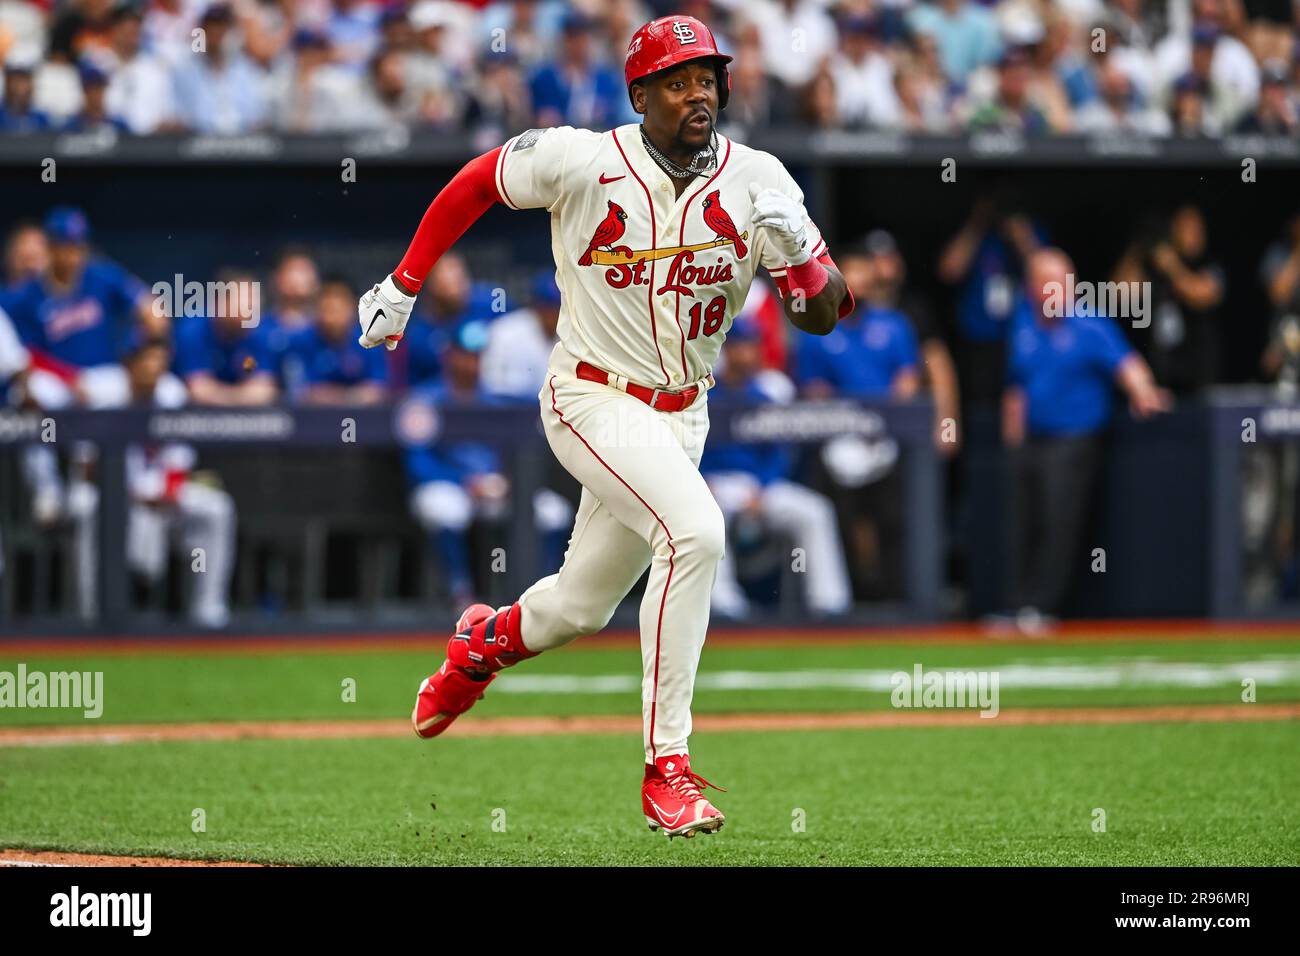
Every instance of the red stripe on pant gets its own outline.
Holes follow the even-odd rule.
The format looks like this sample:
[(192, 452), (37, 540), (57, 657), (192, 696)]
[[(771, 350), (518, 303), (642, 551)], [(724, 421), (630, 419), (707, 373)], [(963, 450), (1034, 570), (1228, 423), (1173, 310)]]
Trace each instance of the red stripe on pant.
[(664, 531), (670, 547), (669, 570), (662, 595), (656, 631), (655, 662), (651, 716), (649, 734), (652, 757), (657, 756), (654, 743), (654, 731), (657, 707), (657, 687), (658, 683), (662, 621), (667, 595), (673, 572), (675, 552), (675, 545), (670, 531), (652, 507), (611, 467), (564, 417), (563, 413), (559, 410), (554, 385), (554, 374), (549, 381), (552, 398), (552, 408), (557, 417), (592, 454), (600, 464), (633, 494), (636, 498), (654, 517)]

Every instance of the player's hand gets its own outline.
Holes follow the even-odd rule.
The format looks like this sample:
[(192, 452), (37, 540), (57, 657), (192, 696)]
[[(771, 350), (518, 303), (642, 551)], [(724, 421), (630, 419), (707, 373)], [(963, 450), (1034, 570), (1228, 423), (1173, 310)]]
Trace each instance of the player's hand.
[(1162, 241), (1152, 251), (1152, 261), (1162, 272), (1169, 274), (1176, 270), (1180, 262), (1178, 255), (1168, 243)]
[(766, 228), (774, 245), (788, 264), (794, 266), (801, 265), (811, 259), (803, 209), (799, 202), (775, 189), (762, 187), (752, 181), (748, 187), (753, 208), (752, 224), (755, 229)]
[(358, 341), (364, 348), (372, 348), (383, 343), (389, 351), (395, 350), (403, 335), (416, 298), (399, 288), (390, 274), (383, 281), (361, 296), (358, 305), (359, 321), (361, 332)]
[(1153, 385), (1136, 390), (1130, 400), (1130, 409), (1133, 416), (1140, 420), (1145, 420), (1157, 414), (1164, 413), (1171, 411), (1174, 405), (1173, 394), (1165, 389)]

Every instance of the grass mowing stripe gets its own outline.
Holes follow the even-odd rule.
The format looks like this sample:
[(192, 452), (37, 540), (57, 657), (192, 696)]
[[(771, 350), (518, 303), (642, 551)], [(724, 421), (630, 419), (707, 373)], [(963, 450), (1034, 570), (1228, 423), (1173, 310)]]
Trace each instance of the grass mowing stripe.
[[(1224, 683), (1202, 686), (1116, 685), (1092, 687), (1003, 687), (1001, 706), (1014, 707), (1231, 703), (1241, 698), (1235, 679), (1242, 662), (1260, 662), (1260, 678), (1274, 675), (1300, 658), (1300, 642), (1252, 642), (1227, 645), (1160, 642), (1095, 645), (1045, 643), (1039, 648), (993, 644), (967, 647), (912, 645), (846, 645), (831, 647), (705, 647), (696, 702), (697, 712), (855, 710), (890, 707), (890, 691), (845, 687), (726, 688), (718, 683), (726, 673), (756, 675), (745, 680), (777, 683), (782, 673), (857, 674), (869, 670), (885, 675), (921, 664), (927, 669), (994, 670), (1011, 675), (1030, 669), (1045, 675), (1054, 667), (1078, 676), (1089, 666), (1139, 675), (1160, 670), (1198, 674), (1217, 668)], [(23, 660), (29, 670), (98, 670), (104, 672), (104, 721), (115, 723), (222, 720), (365, 719), (406, 716), (420, 679), (434, 666), (430, 654), (389, 652), (372, 655), (240, 656), (53, 657)], [(543, 655), (502, 676), (479, 707), (494, 715), (639, 713), (639, 655), (632, 649), (611, 650), (581, 643)], [(608, 680), (623, 691), (603, 695), (525, 693), (522, 688), (563, 678)], [(80, 711), (0, 708), (0, 725), (79, 723)], [(1281, 684), (1260, 684), (1259, 700), (1300, 700), (1300, 678)], [(356, 701), (344, 700), (343, 681), (355, 681)], [(14, 671), (19, 661), (0, 657), (0, 671)]]
[[(1300, 862), (1299, 723), (1011, 727), (992, 735), (953, 728), (697, 735), (692, 762), (731, 792), (717, 797), (729, 823), (716, 838), (669, 842), (645, 830), (639, 814), (640, 744), (638, 735), (496, 739), (444, 738), (436, 748), (409, 741), (243, 741), (236, 743), (172, 743), (116, 748), (79, 747), (0, 751), (0, 845), (20, 848), (315, 864), (648, 864), (1294, 865)], [(190, 831), (193, 809), (206, 810), (206, 833)], [(1092, 830), (1095, 809), (1106, 811), (1106, 833)]]

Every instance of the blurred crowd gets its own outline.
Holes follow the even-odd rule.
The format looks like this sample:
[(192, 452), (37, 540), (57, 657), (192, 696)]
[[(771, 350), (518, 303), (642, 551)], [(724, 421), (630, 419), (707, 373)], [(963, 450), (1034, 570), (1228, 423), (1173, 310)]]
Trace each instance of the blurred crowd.
[(0, 61), (5, 67), (0, 132), (113, 129), (134, 134), (367, 131), (395, 126), (439, 130), (486, 130), (501, 136), (532, 126), (570, 125), (601, 129), (635, 121), (622, 78), (623, 56), (634, 29), (653, 16), (682, 12), (709, 23), (723, 51), (733, 55), (731, 101), (722, 122), (748, 127), (776, 125), (937, 133), (998, 129), (1031, 135), (1127, 131), (1162, 136), (1214, 136), (1236, 131), (1294, 135), (1300, 114), (1300, 5), (1290, 0), (687, 0), (671, 4), (641, 0), (414, 0), (0, 0)]
[[(827, 337), (796, 335), (787, 325), (774, 286), (759, 280), (727, 334), (710, 402), (761, 403), (839, 397), (879, 403), (928, 394), (935, 404), (934, 448), (949, 461), (958, 458), (970, 409), (1002, 406), (1002, 436), (1012, 463), (1016, 576), (1008, 606), (1031, 615), (1055, 615), (1067, 601), (1078, 534), (1101, 460), (1100, 440), (1117, 413), (1117, 391), (1140, 418), (1219, 382), (1229, 289), (1200, 209), (1190, 204), (1143, 224), (1104, 281), (1147, 284), (1149, 299), (1131, 301), (1128, 314), (1089, 312), (1049, 317), (1043, 289), (1078, 278), (1066, 253), (1053, 247), (1049, 229), (1007, 193), (982, 197), (931, 263), (946, 295), (915, 282), (895, 238), (880, 228), (834, 250), (857, 306)], [(7, 236), (0, 300), (0, 383), (11, 403), (37, 408), (155, 406), (373, 405), (415, 395), (446, 409), (461, 405), (534, 406), (555, 340), (561, 299), (550, 269), (508, 290), (472, 273), (455, 251), (440, 259), (426, 283), (401, 348), (365, 350), (356, 343), (356, 288), (342, 275), (322, 275), (311, 248), (285, 248), (265, 277), (234, 269), (221, 274), (205, 295), (149, 285), (97, 250), (84, 212), (60, 206), (42, 222), (19, 223)], [(820, 573), (799, 575), (803, 604), (824, 615), (844, 613), (856, 601), (897, 599), (903, 595), (904, 489), (899, 445), (891, 437), (843, 436), (814, 449), (710, 442), (700, 467), (728, 517), (734, 540), (715, 587), (715, 613), (743, 619), (751, 602), (742, 582), (761, 570), (768, 531), (798, 541)], [(476, 596), (468, 533), (477, 518), (503, 518), (510, 502), (509, 466), (498, 447), (473, 442), (443, 443), (404, 451), (412, 511), (438, 556), (453, 601)], [(132, 460), (133, 533), (141, 562), (154, 561), (167, 534), (201, 533), (205, 540), (233, 540), (234, 502), (195, 474), (195, 453), (182, 447), (142, 447)], [(1292, 398), (1300, 391), (1300, 215), (1295, 216), (1260, 261), (1258, 280), (1275, 314), (1257, 376)], [(33, 446), (23, 463), (37, 523), (80, 522), (84, 555), (93, 555), (96, 505), (90, 449), (84, 461), (59, 462), (49, 450)], [(557, 467), (533, 499), (533, 519), (547, 569), (559, 566), (579, 490)], [(211, 623), (225, 620), (223, 601), (210, 592), (194, 612)], [(1273, 547), (1276, 528), (1262, 527), (1259, 548)], [(233, 559), (219, 547), (213, 561), (228, 574)], [(80, 606), (92, 617), (96, 599), (88, 584)]]

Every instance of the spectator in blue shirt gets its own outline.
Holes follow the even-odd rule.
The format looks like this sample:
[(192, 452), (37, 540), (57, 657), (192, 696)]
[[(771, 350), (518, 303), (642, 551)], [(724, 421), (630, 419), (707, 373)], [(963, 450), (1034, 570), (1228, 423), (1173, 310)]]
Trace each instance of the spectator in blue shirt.
[(363, 0), (332, 0), (332, 10), (325, 29), (334, 52), (336, 62), (360, 71), (370, 60), (379, 45), (382, 9), (377, 5)]
[(1045, 232), (1006, 197), (977, 200), (966, 223), (944, 248), (938, 266), (939, 278), (947, 285), (958, 287), (957, 332), (961, 345), (957, 350), (963, 401), (995, 402), (1005, 379), (1005, 346), (1009, 321), (1026, 260), (1047, 242)]
[(32, 108), (34, 85), (32, 68), (26, 64), (15, 63), (5, 66), (3, 96), (0, 100), (0, 133), (19, 133), (44, 131), (52, 126), (47, 114)]
[(960, 446), (960, 395), (954, 359), (948, 345), (946, 334), (927, 297), (909, 287), (907, 265), (892, 235), (883, 229), (875, 229), (868, 234), (846, 259), (842, 271), (852, 263), (855, 278), (861, 273), (861, 279), (848, 283), (856, 301), (902, 312), (908, 320), (919, 342), (919, 369), (921, 373), (921, 387), (931, 395), (935, 405), (935, 446), (944, 457), (954, 457)]
[(291, 336), (309, 327), (317, 310), (317, 301), (320, 291), (320, 276), (316, 263), (310, 252), (303, 248), (291, 246), (281, 251), (271, 277), (271, 302), (275, 324), (286, 336)]
[(110, 78), (108, 73), (95, 63), (88, 61), (79, 64), (78, 71), (82, 86), (83, 101), (81, 110), (69, 119), (65, 127), (67, 131), (82, 133), (105, 130), (116, 133), (128, 133), (128, 126), (121, 118), (111, 115), (106, 104), (106, 95)]
[(797, 347), (796, 370), (801, 392), (812, 399), (839, 396), (875, 400), (886, 398), (908, 399), (915, 394), (919, 385), (917, 336), (908, 316), (894, 305), (857, 298), (857, 308), (825, 336), (801, 336)]
[[(827, 497), (790, 480), (791, 454), (789, 447), (775, 444), (728, 443), (715, 440), (706, 445), (699, 467), (723, 513), (731, 534), (737, 514), (755, 519), (788, 536), (817, 572), (801, 575), (806, 605), (814, 614), (835, 615), (848, 611), (851, 601), (849, 580), (834, 507)], [(727, 334), (715, 386), (709, 392), (709, 403), (766, 404), (776, 400), (772, 389), (763, 386), (775, 373), (772, 369), (764, 372), (761, 333), (755, 322), (736, 320)], [(748, 615), (750, 602), (737, 580), (733, 548), (729, 546), (719, 566), (712, 597), (712, 607), (717, 614), (739, 619)], [(774, 391), (788, 394), (789, 386)]]
[(1127, 396), (1134, 416), (1143, 419), (1170, 407), (1169, 394), (1156, 386), (1149, 367), (1126, 340), (1113, 319), (1102, 315), (1080, 314), (1081, 309), (1062, 299), (1075, 269), (1070, 259), (1060, 250), (1048, 248), (1035, 253), (1028, 263), (1025, 289), (1015, 308), (1014, 327), (1009, 344), (1008, 383), (1003, 399), (1002, 432), (1012, 457), (1013, 532), (1011, 601), (1022, 629), (1038, 630), (1063, 607), (1071, 583), (1089, 501), (1101, 461), (1101, 434), (1112, 418), (1112, 390), (1117, 384)]
[[(430, 538), (446, 578), (448, 591), (456, 604), (474, 603), (475, 591), (468, 544), (469, 527), (475, 519), (494, 521), (508, 516), (510, 484), (498, 449), (490, 444), (472, 442), (443, 442), (430, 446), (411, 447), (405, 451), (405, 467), (412, 486), (411, 511)], [(412, 398), (432, 403), (445, 415), (459, 407), (513, 405), (512, 401), (487, 394), (480, 381), (480, 357), (488, 341), (488, 322), (472, 318), (457, 326), (445, 354), (445, 374), (441, 381), (413, 390)], [(547, 570), (558, 570), (575, 513), (569, 502), (551, 488), (540, 488), (533, 498), (533, 521), (541, 537), (542, 559)]]
[(357, 295), (348, 283), (341, 279), (328, 279), (321, 284), (318, 315), (314, 324), (300, 331), (290, 340), (283, 365), (286, 389), (294, 400), (306, 404), (368, 405), (384, 401), (387, 396), (387, 366), (383, 350), (363, 348), (357, 341), (355, 327)]
[[(468, 541), (469, 527), (475, 518), (498, 519), (504, 517), (508, 504), (509, 485), (498, 450), (490, 445), (472, 442), (441, 442), (435, 445), (411, 447), (405, 453), (405, 466), (412, 488), (411, 506), (414, 516), (430, 537), (441, 564), (449, 593), (455, 605), (475, 603), (475, 590)], [(487, 324), (482, 321), (471, 320), (458, 325), (446, 350), (444, 378), (414, 390), (411, 397), (434, 404), (445, 417), (459, 407), (500, 403), (482, 390), (479, 379), (480, 354), (487, 341)]]
[(537, 125), (543, 127), (569, 125), (605, 131), (633, 118), (623, 80), (609, 67), (593, 60), (591, 47), (595, 23), (576, 10), (565, 17), (562, 27), (562, 40), (558, 61), (542, 65), (533, 75), (530, 84)]
[(80, 210), (64, 206), (51, 211), (44, 225), (50, 244), (50, 268), (45, 275), (22, 282), (0, 294), (0, 307), (9, 314), (24, 344), (37, 358), (71, 370), (116, 363), (129, 336), (137, 326), (156, 335), (166, 331), (166, 322), (153, 313), (149, 292), (142, 282), (114, 262), (90, 254), (88, 220)]
[(462, 323), (472, 320), (489, 321), (508, 310), (503, 291), (473, 281), (463, 256), (451, 250), (437, 261), (425, 283), (424, 292), (405, 331), (402, 347), (390, 354), (398, 373), (395, 377), (398, 386), (413, 387), (435, 383), (441, 377), (443, 359), (454, 332)]
[(185, 383), (195, 404), (221, 406), (256, 406), (275, 402), (279, 392), (276, 375), (283, 347), (273, 321), (268, 316), (254, 315), (249, 307), (251, 277), (241, 273), (226, 273), (222, 277), (226, 294), (221, 297), (214, 314), (186, 316), (176, 321), (174, 371)]
[[(48, 268), (37, 276), (23, 280), (0, 293), (0, 314), (8, 314), (32, 364), (25, 383), (28, 400), (44, 408), (62, 408), (79, 400), (78, 384), (87, 370), (114, 366), (135, 331), (156, 335), (166, 331), (166, 321), (153, 313), (145, 285), (117, 264), (90, 254), (90, 224), (80, 209), (61, 207), (51, 210), (43, 226), (49, 242)], [(52, 445), (35, 444), (23, 451), (23, 471), (32, 494), (33, 512), (37, 522), (45, 526), (59, 519), (65, 508), (64, 487)]]
[(914, 31), (935, 36), (945, 73), (953, 83), (963, 84), (974, 69), (994, 63), (1000, 54), (1002, 45), (996, 18), (991, 11), (969, 0), (935, 0), (935, 2), (916, 4), (911, 11), (909, 23)]
[[(912, 399), (920, 389), (919, 348), (913, 320), (899, 307), (892, 280), (874, 254), (858, 249), (845, 256), (841, 269), (856, 304), (854, 312), (844, 318), (830, 334), (820, 337), (802, 336), (798, 343), (797, 369), (802, 392), (809, 398), (848, 397), (871, 401)], [(848, 435), (833, 439), (822, 446), (815, 461), (815, 484), (831, 498), (844, 524), (856, 594), (865, 601), (901, 597), (903, 537), (902, 510), (903, 481), (898, 465), (898, 442), (888, 435), (870, 438)]]
[(176, 101), (179, 121), (186, 127), (199, 133), (228, 135), (246, 133), (259, 127), (266, 118), (267, 110), (264, 79), (249, 58), (240, 51), (231, 52), (225, 47), (235, 18), (229, 4), (215, 3), (207, 8), (200, 19), (200, 28), (205, 31), (205, 52), (182, 61), (174, 77)]

